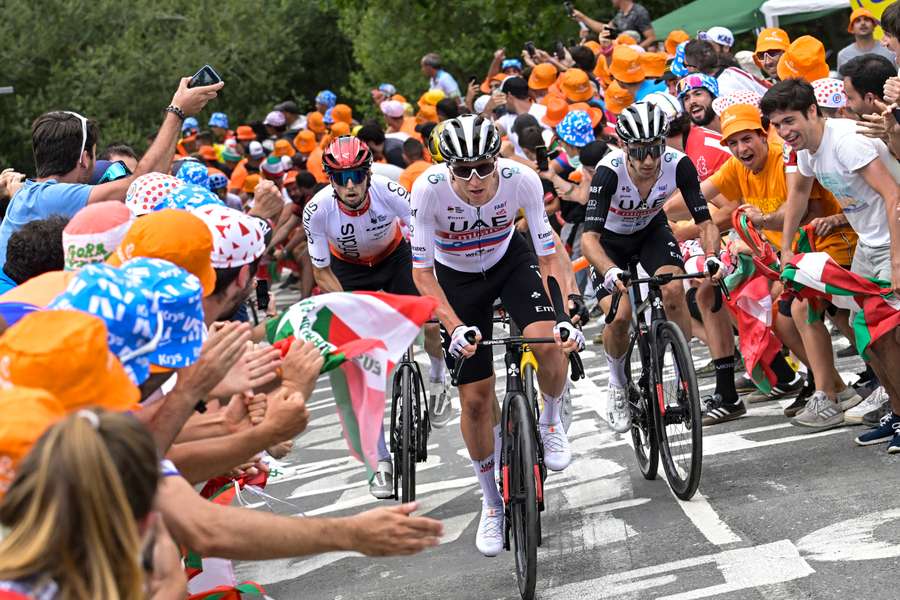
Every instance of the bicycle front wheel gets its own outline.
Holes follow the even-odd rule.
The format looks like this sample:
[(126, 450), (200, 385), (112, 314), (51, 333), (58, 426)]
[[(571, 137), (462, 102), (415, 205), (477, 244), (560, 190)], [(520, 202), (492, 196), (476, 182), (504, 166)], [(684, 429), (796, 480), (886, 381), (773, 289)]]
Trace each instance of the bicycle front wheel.
[(417, 439), (416, 416), (414, 410), (416, 403), (414, 396), (416, 392), (413, 369), (408, 364), (400, 367), (400, 422), (401, 436), (399, 469), (401, 502), (405, 503), (415, 500), (415, 476), (417, 449)]
[(528, 413), (530, 409), (524, 396), (518, 394), (510, 400), (509, 415), (509, 433), (512, 437), (511, 452), (508, 458), (509, 496), (508, 513), (513, 536), (517, 576), (520, 595), (525, 600), (532, 600), (534, 596), (536, 577), (537, 550), (539, 535), (539, 513), (536, 486), (540, 485), (541, 478), (535, 449), (534, 428)]
[(695, 372), (687, 343), (680, 329), (674, 323), (664, 322), (656, 330), (656, 389), (652, 391), (656, 397), (656, 428), (666, 477), (675, 495), (682, 500), (689, 500), (698, 488), (702, 467), (702, 418)]
[[(629, 407), (631, 411), (632, 419), (631, 433), (635, 455), (641, 472), (644, 478), (648, 480), (655, 480), (657, 475), (659, 460), (659, 449), (658, 440), (655, 428), (655, 412), (651, 403), (653, 399), (649, 392), (649, 388), (646, 381), (633, 381), (632, 359), (633, 351), (639, 347), (632, 345), (626, 355), (625, 366)], [(633, 366), (636, 370), (641, 368), (640, 362)]]

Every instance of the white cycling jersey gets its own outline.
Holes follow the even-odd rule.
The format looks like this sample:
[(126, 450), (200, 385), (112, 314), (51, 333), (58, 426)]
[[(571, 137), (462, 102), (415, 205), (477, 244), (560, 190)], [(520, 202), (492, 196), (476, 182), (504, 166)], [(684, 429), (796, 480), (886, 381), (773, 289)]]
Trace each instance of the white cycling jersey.
[(315, 267), (324, 268), (330, 265), (332, 254), (343, 261), (374, 266), (397, 248), (404, 237), (400, 226), (408, 228), (410, 219), (409, 193), (400, 185), (383, 176), (371, 174), (371, 181), (366, 200), (358, 210), (350, 210), (336, 199), (333, 188), (329, 185), (318, 192), (306, 205), (303, 212), (303, 226), (307, 239), (310, 258)]
[(515, 232), (514, 222), (518, 209), (524, 209), (535, 251), (539, 256), (555, 253), (555, 245), (543, 202), (543, 189), (539, 177), (534, 171), (515, 161), (501, 158), (497, 162), (499, 186), (495, 196), (481, 207), (474, 207), (463, 201), (452, 189), (448, 167), (444, 164), (431, 166), (416, 179), (411, 193), (412, 217), (411, 235), (413, 266), (417, 268), (432, 268), (435, 260), (445, 266), (460, 272), (483, 272), (497, 264), (504, 255)]
[(695, 167), (687, 155), (670, 147), (666, 147), (661, 159), (659, 176), (646, 197), (642, 197), (628, 171), (625, 153), (620, 149), (615, 149), (607, 154), (598, 164), (591, 186), (585, 221), (585, 230), (600, 232), (604, 230), (623, 235), (630, 235), (647, 227), (662, 210), (665, 202), (676, 190), (680, 190), (696, 223), (709, 219), (708, 207), (700, 189), (699, 178)]

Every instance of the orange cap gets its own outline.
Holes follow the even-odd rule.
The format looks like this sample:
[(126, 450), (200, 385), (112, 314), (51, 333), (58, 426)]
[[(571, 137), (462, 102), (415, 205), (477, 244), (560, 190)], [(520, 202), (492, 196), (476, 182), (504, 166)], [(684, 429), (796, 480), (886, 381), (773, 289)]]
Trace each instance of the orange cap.
[(51, 271), (29, 279), (0, 296), (0, 302), (21, 302), (34, 305), (43, 308), (47, 307), (56, 297), (64, 292), (73, 278), (77, 275), (77, 271)]
[(338, 137), (348, 135), (350, 134), (350, 126), (347, 122), (341, 121), (336, 121), (331, 128), (331, 133), (333, 137)]
[(336, 104), (332, 109), (332, 117), (335, 122), (342, 122), (348, 124), (352, 123), (352, 110), (350, 106), (346, 104)]
[(643, 70), (645, 77), (650, 78), (656, 78), (660, 77), (664, 74), (668, 57), (666, 53), (645, 52), (639, 55), (639, 63)]
[(880, 22), (871, 11), (865, 8), (857, 8), (851, 13), (848, 25), (848, 32), (852, 33), (853, 24), (857, 19), (862, 18), (869, 18), (877, 24), (875, 25), (880, 24)]
[(727, 139), (731, 136), (737, 133), (748, 130), (763, 130), (760, 111), (757, 107), (747, 104), (734, 104), (725, 109), (721, 114), (720, 118), (722, 137), (720, 143), (723, 146), (727, 146)]
[(418, 101), (418, 104), (421, 109), (425, 105), (435, 106), (438, 102), (446, 97), (446, 95), (444, 91), (440, 89), (431, 89), (422, 94)]
[(592, 128), (595, 128), (601, 121), (603, 117), (603, 111), (586, 103), (574, 103), (568, 106), (570, 111), (583, 111), (589, 113), (591, 120)]
[(200, 156), (203, 160), (210, 161), (216, 161), (217, 159), (216, 149), (209, 145), (204, 145), (199, 148), (199, 152)]
[(632, 48), (625, 46), (616, 46), (612, 53), (612, 61), (608, 70), (614, 79), (626, 83), (641, 83), (645, 78), (644, 72), (641, 64), (641, 57), (639, 52)]
[(790, 46), (790, 38), (785, 30), (778, 28), (767, 28), (762, 30), (757, 38), (753, 59), (755, 64), (760, 67), (763, 65), (756, 55), (760, 53), (772, 50), (776, 50), (787, 51)]
[(256, 188), (260, 182), (261, 178), (259, 173), (255, 173), (247, 175), (242, 186), (242, 191), (246, 193), (254, 193)]
[(110, 352), (107, 341), (108, 331), (102, 319), (84, 312), (63, 310), (30, 312), (0, 337), (0, 380), (5, 384), (38, 388), (54, 394), (67, 412), (92, 405), (119, 411), (133, 409), (140, 399), (139, 390), (131, 381), (118, 359)]
[(322, 114), (316, 111), (313, 111), (307, 115), (307, 128), (311, 131), (318, 134), (325, 133), (326, 129), (324, 122), (324, 118)]
[(0, 499), (7, 490), (15, 477), (15, 470), (21, 461), (47, 429), (66, 415), (65, 408), (54, 396), (45, 390), (15, 386), (0, 390), (0, 410), (4, 416), (0, 423)]
[(251, 141), (256, 139), (256, 135), (252, 127), (246, 125), (242, 125), (237, 128), (236, 132), (236, 136), (238, 140), (243, 141)]
[(407, 103), (407, 99), (403, 96), (399, 94), (395, 94), (389, 99), (393, 100), (398, 101), (402, 103)]
[(436, 107), (432, 105), (424, 104), (426, 105), (420, 105), (420, 109), (416, 117), (418, 123), (430, 122), (437, 123), (438, 119)]
[(614, 41), (614, 44), (621, 45), (637, 45), (639, 42), (632, 37), (628, 35), (623, 33), (618, 36)]
[(546, 100), (547, 112), (541, 117), (541, 121), (549, 127), (554, 128), (560, 123), (569, 111), (570, 107), (568, 102), (565, 99), (547, 95)]
[[(116, 251), (107, 259), (107, 263), (116, 267), (133, 258), (140, 257), (157, 258), (169, 261), (198, 277), (202, 285), (204, 297), (209, 296), (215, 288), (216, 275), (211, 263), (211, 254), (213, 250), (212, 235), (204, 222), (196, 216), (186, 211), (174, 209), (164, 209), (146, 215), (138, 219), (133, 223)], [(248, 175), (247, 180), (254, 176)]]
[(676, 54), (677, 46), (681, 43), (690, 39), (690, 35), (683, 30), (673, 30), (668, 35), (665, 41), (665, 49), (667, 54), (672, 58)]
[[(492, 81), (501, 82), (501, 83), (509, 76), (502, 72), (501, 72), (486, 80), (482, 82), (479, 88), (481, 92), (486, 94), (490, 94), (492, 90), (490, 84)], [(422, 102), (420, 99), (420, 107), (422, 106)]]
[(607, 86), (612, 82), (612, 77), (609, 72), (607, 60), (605, 56), (601, 55), (597, 57), (596, 65), (593, 73), (600, 81), (603, 86)]
[(597, 41), (589, 40), (583, 43), (584, 46), (589, 48), (594, 54), (596, 56), (602, 52), (602, 47)]
[(590, 81), (587, 73), (580, 69), (574, 68), (566, 70), (563, 75), (560, 87), (568, 100), (572, 102), (579, 102), (587, 100), (594, 96), (594, 91), (590, 84)]
[(528, 88), (539, 90), (544, 90), (550, 87), (557, 79), (557, 71), (556, 67), (549, 63), (540, 63), (533, 68), (528, 79)]
[(316, 148), (316, 143), (315, 134), (309, 130), (301, 130), (294, 139), (293, 143), (297, 150), (303, 154), (309, 154)]
[(606, 90), (605, 99), (607, 110), (616, 115), (635, 102), (635, 98), (633, 94), (619, 85), (618, 81), (613, 81)]
[(821, 41), (814, 37), (806, 35), (800, 37), (793, 41), (778, 62), (777, 71), (778, 77), (782, 80), (793, 78), (800, 78), (809, 82), (828, 77), (830, 72), (825, 59), (825, 49)]
[(298, 176), (298, 171), (293, 169), (286, 172), (284, 176), (283, 181), (284, 185), (296, 182), (297, 174)]
[(288, 140), (284, 139), (280, 139), (275, 141), (274, 146), (274, 155), (277, 157), (281, 157), (285, 156), (292, 157), (297, 153), (294, 148)]

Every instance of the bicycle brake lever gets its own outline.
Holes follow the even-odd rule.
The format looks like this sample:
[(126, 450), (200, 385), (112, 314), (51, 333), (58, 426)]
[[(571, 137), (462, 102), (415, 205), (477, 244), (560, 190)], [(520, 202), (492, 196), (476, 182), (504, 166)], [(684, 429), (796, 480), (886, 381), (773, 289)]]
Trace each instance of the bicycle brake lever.
[(582, 360), (577, 352), (573, 352), (569, 354), (570, 370), (570, 377), (573, 382), (581, 379), (585, 377), (585, 374)]
[(458, 386), (458, 380), (461, 369), (465, 360), (465, 356), (461, 356), (457, 358), (453, 368), (451, 371), (451, 384), (454, 386)]

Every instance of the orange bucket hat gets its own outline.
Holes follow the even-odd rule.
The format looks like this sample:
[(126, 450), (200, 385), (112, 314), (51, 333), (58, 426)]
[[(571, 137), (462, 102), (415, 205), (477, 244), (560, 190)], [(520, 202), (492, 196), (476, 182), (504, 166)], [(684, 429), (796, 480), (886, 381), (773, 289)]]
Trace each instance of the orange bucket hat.
[(335, 122), (342, 122), (348, 124), (352, 123), (352, 110), (350, 106), (346, 104), (336, 104), (332, 109), (332, 117)]
[[(215, 288), (216, 275), (211, 263), (213, 244), (212, 236), (207, 226), (201, 219), (186, 211), (174, 209), (164, 209), (144, 216), (135, 221), (114, 253), (107, 259), (107, 263), (116, 267), (135, 257), (143, 257), (164, 259), (186, 270), (196, 276), (202, 284), (204, 297), (209, 296)], [(248, 175), (247, 180), (254, 176)]]
[(309, 130), (301, 130), (294, 139), (294, 145), (300, 153), (309, 155), (316, 147), (315, 134)]
[(605, 99), (607, 109), (616, 116), (635, 101), (634, 95), (627, 90), (620, 86), (618, 82), (614, 81), (606, 90)]
[(642, 68), (646, 78), (656, 78), (660, 77), (664, 74), (668, 57), (666, 53), (660, 53), (646, 52), (639, 55), (639, 63)]
[(574, 68), (566, 70), (563, 75), (560, 87), (568, 100), (572, 102), (580, 102), (589, 100), (594, 95), (594, 91), (590, 84), (590, 81), (587, 73), (580, 69)]
[(602, 110), (586, 103), (575, 103), (568, 106), (570, 111), (583, 111), (588, 113), (591, 119), (591, 125), (593, 129), (600, 123), (603, 117)]
[(779, 28), (766, 28), (761, 31), (757, 38), (753, 59), (756, 65), (762, 67), (761, 61), (757, 58), (757, 54), (772, 50), (776, 50), (787, 51), (791, 43), (787, 32)]
[(49, 271), (26, 281), (0, 296), (0, 302), (20, 302), (44, 308), (50, 304), (54, 299), (65, 291), (71, 281), (77, 275), (77, 271)]
[(691, 39), (689, 34), (682, 30), (673, 30), (668, 35), (665, 41), (665, 50), (669, 57), (674, 57), (676, 53), (677, 47), (680, 43)]
[(275, 141), (274, 148), (274, 155), (278, 157), (288, 156), (289, 157), (293, 157), (296, 153), (295, 149), (288, 140), (280, 139)]
[(546, 104), (547, 110), (545, 114), (541, 117), (541, 121), (548, 126), (554, 128), (561, 122), (570, 109), (569, 103), (564, 99), (553, 96), (548, 96)]
[(15, 469), (45, 431), (67, 414), (62, 404), (51, 393), (40, 389), (15, 386), (0, 390), (0, 410), (4, 416), (0, 423), (0, 499), (15, 478)]
[(613, 78), (624, 83), (641, 83), (645, 78), (644, 70), (641, 65), (641, 60), (640, 53), (635, 49), (625, 46), (617, 46), (612, 53), (612, 61), (609, 67), (609, 71)]
[(780, 79), (799, 78), (809, 82), (828, 77), (830, 72), (825, 59), (825, 48), (821, 41), (814, 37), (806, 35), (800, 37), (793, 41), (778, 62), (777, 72)]
[(528, 79), (528, 87), (537, 90), (544, 90), (550, 87), (556, 80), (558, 75), (556, 67), (549, 63), (540, 63), (533, 68)]
[(109, 349), (106, 324), (100, 318), (80, 311), (49, 310), (29, 313), (0, 337), (0, 380), (5, 384), (38, 388), (53, 394), (68, 412), (92, 405), (119, 411), (134, 409), (140, 399), (140, 391), (131, 381), (122, 365)]
[(251, 141), (256, 139), (256, 135), (251, 126), (242, 125), (237, 128), (236, 132), (236, 136), (238, 140), (243, 141)]
[(318, 134), (325, 133), (326, 129), (324, 122), (324, 118), (322, 114), (316, 111), (313, 111), (307, 115), (307, 128), (311, 131)]
[(760, 111), (757, 107), (749, 104), (734, 104), (725, 109), (720, 116), (722, 135), (720, 143), (723, 146), (727, 146), (727, 141), (729, 137), (741, 131), (763, 129)]

